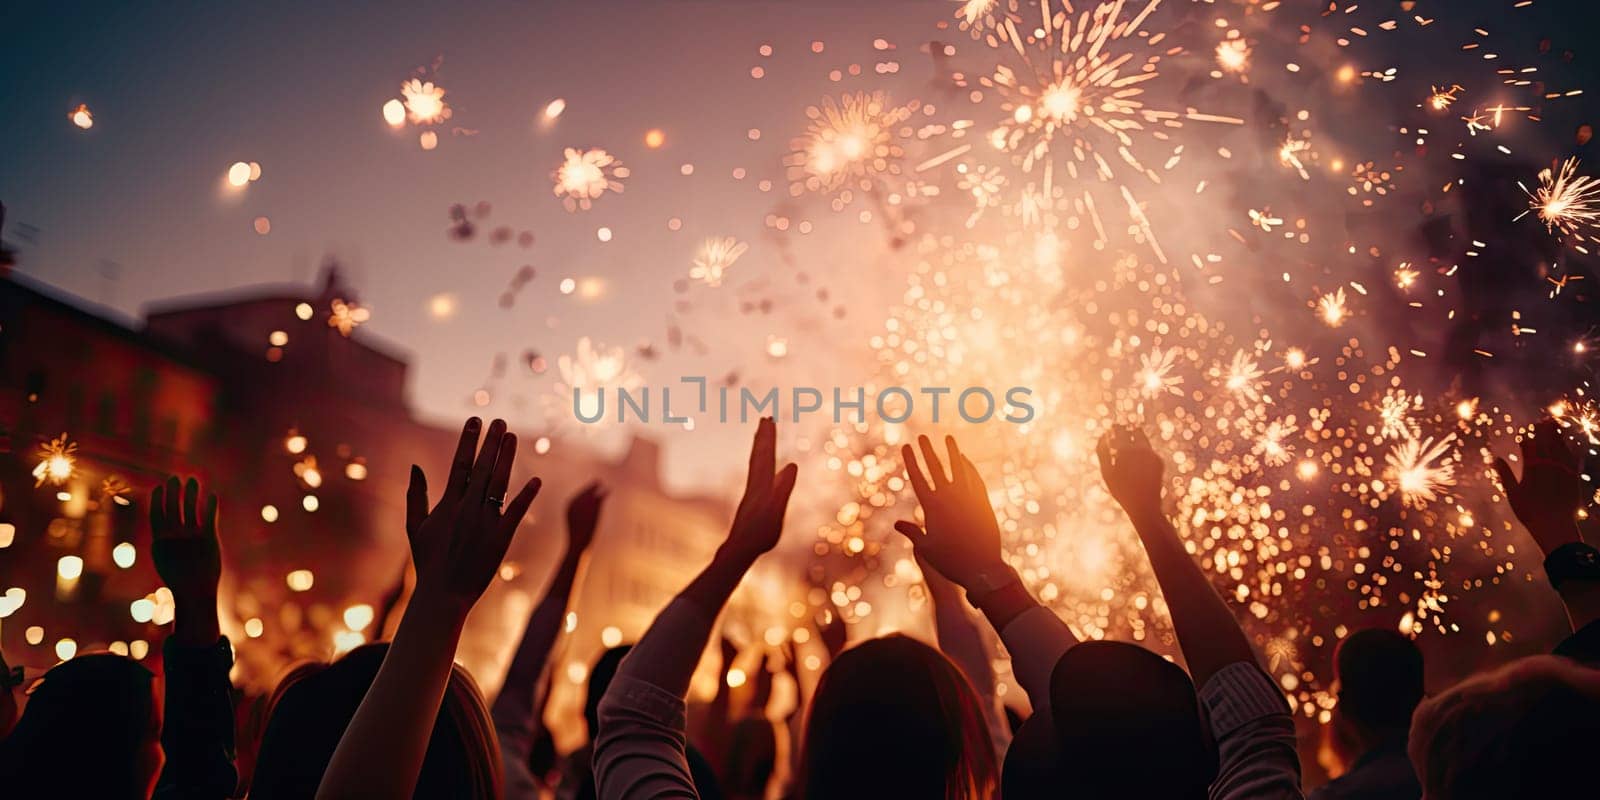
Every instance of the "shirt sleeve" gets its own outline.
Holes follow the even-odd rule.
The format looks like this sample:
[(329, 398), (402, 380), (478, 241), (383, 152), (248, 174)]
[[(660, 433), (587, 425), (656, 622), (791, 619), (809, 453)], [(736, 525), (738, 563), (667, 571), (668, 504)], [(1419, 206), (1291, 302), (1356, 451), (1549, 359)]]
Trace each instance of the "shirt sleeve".
[(1207, 712), (1219, 755), (1219, 773), (1208, 794), (1214, 800), (1300, 800), (1303, 796), (1300, 787), (1300, 771), (1294, 724), (1285, 699), (1270, 678), (1254, 663), (1238, 662), (1225, 667), (1213, 675), (1199, 691), (1200, 699)]
[(153, 796), (161, 800), (217, 800), (233, 796), (236, 786), (234, 713), (229, 675), (233, 662), (231, 645), (225, 636), (209, 647), (184, 646), (169, 636), (163, 646), (164, 676), (164, 718), (160, 740), (167, 759)]
[(683, 798), (698, 800), (686, 753), (686, 708), (684, 699), (650, 683), (619, 672), (610, 685), (598, 708), (600, 731), (595, 747), (594, 766), (598, 796), (602, 800), (631, 800), (649, 798)]
[(1600, 621), (1594, 621), (1587, 624), (1569, 636), (1554, 648), (1553, 654), (1571, 659), (1583, 664), (1594, 666), (1600, 665)]
[(1051, 675), (1058, 659), (1079, 642), (1067, 625), (1048, 608), (1036, 604), (1011, 620), (999, 633), (1012, 661), (1013, 672), (1036, 712), (1049, 703)]
[(649, 798), (699, 799), (687, 758), (686, 704), (683, 696), (647, 679), (662, 666), (648, 662), (660, 648), (694, 638), (690, 633), (709, 629), (708, 615), (692, 602), (681, 597), (671, 602), (661, 613), (639, 644), (624, 658), (598, 707), (599, 732), (594, 747), (594, 772), (599, 800), (642, 800)]

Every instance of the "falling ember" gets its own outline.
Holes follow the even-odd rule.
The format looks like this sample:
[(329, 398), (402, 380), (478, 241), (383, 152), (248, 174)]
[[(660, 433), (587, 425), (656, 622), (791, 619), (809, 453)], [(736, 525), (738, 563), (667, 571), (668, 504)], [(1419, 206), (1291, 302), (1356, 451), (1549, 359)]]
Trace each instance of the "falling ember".
[(227, 180), (230, 185), (234, 187), (242, 187), (251, 181), (251, 175), (252, 171), (249, 163), (240, 161), (231, 165), (227, 174)]
[(910, 110), (905, 107), (891, 107), (883, 92), (857, 92), (844, 95), (837, 101), (830, 97), (817, 106), (807, 107), (806, 114), (811, 120), (805, 133), (791, 143), (792, 151), (785, 159), (791, 184), (791, 193), (797, 195), (805, 191), (833, 191), (852, 179), (871, 179), (900, 173), (899, 161), (904, 154), (895, 128), (909, 118)]
[(438, 142), (437, 133), (430, 130), (419, 133), (419, 144), (421, 148), (426, 151), (436, 149)]
[(1414, 438), (1407, 439), (1384, 456), (1392, 486), (1400, 492), (1403, 505), (1419, 509), (1438, 499), (1442, 490), (1455, 484), (1455, 463), (1448, 455), (1455, 434), (1448, 434), (1436, 444), (1432, 437), (1419, 440)]
[(657, 149), (663, 146), (665, 142), (665, 137), (664, 132), (659, 129), (652, 129), (647, 131), (644, 138), (644, 142), (647, 148), (653, 149)]
[(567, 147), (564, 151), (564, 161), (552, 174), (554, 194), (561, 199), (568, 211), (588, 210), (594, 201), (608, 191), (620, 193), (624, 190), (621, 180), (629, 175), (629, 170), (605, 150), (598, 148), (583, 150)]
[(1532, 192), (1522, 187), (1530, 199), (1530, 209), (1537, 212), (1539, 219), (1545, 223), (1548, 231), (1558, 230), (1571, 235), (1583, 227), (1591, 227), (1600, 221), (1600, 181), (1588, 176), (1575, 175), (1578, 159), (1570, 158), (1562, 163), (1558, 173), (1546, 168), (1539, 173), (1540, 186)]
[(562, 98), (557, 98), (552, 100), (547, 104), (542, 113), (544, 117), (547, 121), (552, 121), (560, 117), (566, 107), (566, 101)]
[(712, 237), (704, 242), (695, 258), (688, 276), (692, 279), (703, 281), (707, 286), (715, 287), (720, 285), (725, 273), (748, 249), (748, 245), (731, 237)]
[(1330, 327), (1338, 327), (1344, 322), (1348, 315), (1345, 290), (1341, 287), (1334, 292), (1323, 295), (1317, 302), (1319, 317)]
[(405, 103), (399, 99), (391, 99), (382, 106), (382, 114), (385, 121), (388, 125), (394, 128), (402, 127), (406, 121), (407, 113)]
[(87, 130), (93, 127), (94, 121), (93, 115), (86, 104), (79, 104), (74, 110), (69, 113), (68, 117), (74, 125), (81, 129)]
[(78, 445), (74, 442), (70, 442), (66, 433), (63, 434), (40, 446), (38, 452), (40, 460), (32, 472), (36, 480), (36, 487), (41, 486), (47, 481), (59, 487), (74, 475)]
[(349, 337), (355, 328), (369, 320), (371, 312), (365, 308), (336, 297), (331, 304), (331, 313), (328, 319), (329, 327), (335, 328), (345, 337)]
[[(451, 110), (443, 98), (446, 92), (443, 88), (429, 81), (414, 78), (402, 83), (401, 92), (407, 118), (411, 123), (419, 125), (432, 125), (450, 118)], [(385, 115), (387, 120), (389, 113), (386, 108)]]

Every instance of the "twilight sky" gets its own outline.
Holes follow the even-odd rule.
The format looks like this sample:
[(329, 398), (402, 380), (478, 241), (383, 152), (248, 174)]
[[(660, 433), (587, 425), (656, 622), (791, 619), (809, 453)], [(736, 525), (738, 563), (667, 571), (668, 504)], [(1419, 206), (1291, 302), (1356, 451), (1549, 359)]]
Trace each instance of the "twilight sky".
[[(651, 384), (671, 383), (681, 374), (740, 375), (746, 382), (854, 386), (872, 375), (863, 337), (881, 327), (883, 305), (899, 299), (904, 280), (870, 280), (871, 270), (893, 259), (882, 226), (828, 211), (823, 201), (789, 202), (780, 161), (790, 138), (805, 128), (804, 108), (827, 94), (872, 87), (936, 101), (925, 42), (937, 38), (976, 48), (963, 34), (935, 29), (956, 7), (945, 0), (874, 0), (870, 2), (481, 2), (79, 3), (9, 2), (0, 14), (8, 112), (0, 116), (0, 198), (9, 207), (6, 235), (20, 250), (22, 273), (133, 316), (149, 301), (269, 282), (311, 280), (323, 259), (338, 257), (374, 317), (366, 330), (413, 354), (413, 402), (430, 418), (467, 414), (498, 353), (510, 361), (488, 411), (537, 428), (555, 373), (531, 379), (516, 361), (529, 348), (554, 361), (582, 336), (630, 350), (646, 340), (662, 351), (671, 320), (706, 346), (633, 363)], [(568, 213), (551, 191), (550, 174), (567, 146), (607, 148), (632, 171), (623, 194), (606, 194), (588, 212)], [(432, 152), (420, 149), (414, 129), (391, 131), (379, 112), (413, 70), (444, 58), (435, 76), (455, 114)], [(722, 289), (673, 290), (708, 236), (733, 236), (751, 245)], [(449, 206), (482, 202), (494, 208), (472, 242), (447, 236)], [(763, 231), (762, 218), (773, 210), (816, 221), (815, 235), (776, 237)], [(227, 166), (240, 160), (260, 162), (263, 177), (240, 191), (226, 187)], [(495, 301), (523, 264), (539, 272), (509, 311)], [(532, 248), (490, 244), (487, 233), (499, 225), (536, 235)], [(562, 295), (557, 286), (567, 276), (602, 287), (596, 296)], [(429, 315), (430, 298), (453, 294), (459, 310), (448, 320)], [(67, 119), (78, 102), (90, 106), (96, 124), (84, 132)], [(768, 334), (788, 339), (790, 355), (780, 363), (766, 356)], [(539, 121), (546, 103), (560, 96), (567, 111), (550, 126)], [(665, 146), (649, 150), (643, 134), (654, 127), (665, 132)], [(1553, 0), (1526, 11), (1526, 20), (1553, 13)], [(1490, 8), (1503, 18), (1507, 1), (1453, 5)], [(880, 61), (899, 62), (897, 75), (875, 74)], [(271, 219), (269, 235), (253, 231), (258, 215)], [(766, 315), (747, 307), (765, 299), (774, 304)], [(1537, 24), (1509, 38), (1525, 45)], [(612, 228), (612, 241), (597, 241), (600, 226)], [(896, 49), (875, 50), (878, 36)]]

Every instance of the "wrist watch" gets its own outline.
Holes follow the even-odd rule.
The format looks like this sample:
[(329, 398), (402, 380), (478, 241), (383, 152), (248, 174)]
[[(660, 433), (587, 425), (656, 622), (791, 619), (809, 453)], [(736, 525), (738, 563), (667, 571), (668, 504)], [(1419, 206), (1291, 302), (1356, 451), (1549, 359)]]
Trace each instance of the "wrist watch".
[(1020, 578), (1014, 569), (1004, 563), (1000, 563), (980, 570), (973, 574), (966, 589), (968, 599), (976, 608), (981, 606), (985, 598), (1006, 587), (1020, 582)]
[(1544, 567), (1552, 587), (1559, 591), (1562, 585), (1570, 581), (1600, 581), (1600, 550), (1582, 542), (1574, 541), (1562, 545), (1551, 552), (1544, 561)]

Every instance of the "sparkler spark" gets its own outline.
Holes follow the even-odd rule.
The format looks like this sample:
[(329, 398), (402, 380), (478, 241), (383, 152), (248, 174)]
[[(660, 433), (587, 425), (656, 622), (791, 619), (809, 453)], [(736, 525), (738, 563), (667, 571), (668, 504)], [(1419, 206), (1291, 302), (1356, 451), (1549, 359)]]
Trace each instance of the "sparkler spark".
[(583, 150), (575, 148), (565, 148), (563, 161), (552, 174), (554, 194), (561, 199), (568, 211), (588, 210), (594, 201), (608, 191), (619, 193), (623, 191), (622, 180), (631, 173), (619, 161), (605, 150), (598, 148)]
[(1238, 73), (1243, 72), (1248, 68), (1251, 49), (1246, 41), (1235, 37), (1219, 43), (1215, 52), (1217, 63), (1226, 72)]
[(1171, 374), (1181, 353), (1179, 348), (1174, 347), (1164, 350), (1158, 348), (1151, 352), (1141, 354), (1140, 359), (1141, 368), (1136, 375), (1136, 383), (1143, 395), (1150, 398), (1155, 398), (1167, 393), (1180, 394), (1179, 386), (1183, 383), (1183, 376)]
[(1592, 177), (1576, 175), (1577, 159), (1569, 158), (1562, 163), (1558, 172), (1547, 168), (1539, 172), (1540, 186), (1530, 193), (1525, 186), (1521, 188), (1530, 198), (1529, 206), (1545, 224), (1548, 232), (1558, 230), (1568, 234), (1577, 234), (1582, 228), (1596, 226), (1600, 219), (1600, 181)]

